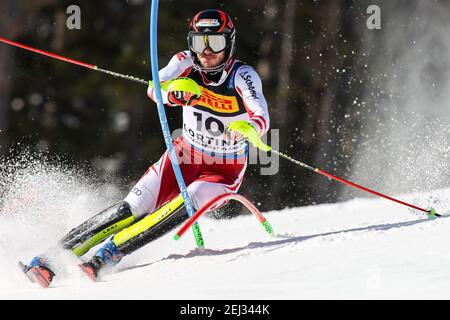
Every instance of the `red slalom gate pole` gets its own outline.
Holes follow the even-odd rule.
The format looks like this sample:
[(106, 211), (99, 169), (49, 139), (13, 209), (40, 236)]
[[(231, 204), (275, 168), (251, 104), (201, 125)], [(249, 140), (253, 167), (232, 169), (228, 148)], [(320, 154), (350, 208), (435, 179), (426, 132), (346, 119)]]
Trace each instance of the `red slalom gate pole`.
[(124, 79), (130, 80), (138, 83), (145, 84), (147, 87), (149, 84), (149, 82), (145, 80), (132, 76), (122, 74), (108, 70), (100, 68), (98, 66), (90, 64), (69, 58), (56, 54), (46, 51), (35, 48), (16, 42), (0, 37), (0, 41), (9, 45), (13, 46), (29, 51), (42, 55), (46, 56), (62, 61), (76, 65), (92, 70), (108, 74), (117, 77)]
[(272, 227), (266, 219), (260, 212), (249, 200), (242, 196), (238, 194), (223, 194), (218, 196), (217, 196), (209, 201), (198, 210), (179, 230), (174, 236), (174, 240), (179, 240), (182, 235), (188, 230), (190, 226), (196, 222), (200, 217), (202, 215), (221, 203), (228, 200), (236, 200), (243, 204), (259, 221), (262, 225), (266, 232), (272, 236), (274, 235)]
[(438, 214), (434, 208), (430, 208), (429, 210), (416, 206), (394, 198), (362, 186), (352, 182), (336, 176), (326, 172), (318, 168), (315, 168), (292, 158), (285, 154), (271, 148), (271, 151), (288, 160), (309, 170), (327, 177), (330, 179), (337, 181), (358, 189), (372, 194), (392, 201), (409, 207), (423, 212), (428, 214), (431, 219), (436, 216), (439, 217), (442, 215)]

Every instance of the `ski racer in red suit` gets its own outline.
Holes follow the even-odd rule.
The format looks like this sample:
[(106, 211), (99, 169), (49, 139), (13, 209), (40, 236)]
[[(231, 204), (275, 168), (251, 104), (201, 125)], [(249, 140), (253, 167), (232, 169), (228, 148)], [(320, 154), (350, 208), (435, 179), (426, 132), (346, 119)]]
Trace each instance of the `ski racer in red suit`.
[[(245, 120), (251, 128), (261, 136), (269, 130), (269, 118), (267, 104), (263, 95), (260, 77), (253, 68), (235, 59), (235, 29), (231, 18), (220, 10), (206, 10), (197, 14), (190, 23), (188, 38), (189, 50), (177, 53), (159, 73), (161, 82), (182, 77), (187, 77), (194, 80), (201, 88), (201, 96), (181, 91), (162, 92), (165, 104), (172, 107), (181, 106), (183, 114), (183, 135), (174, 141), (174, 146), (193, 207), (197, 210), (208, 201), (218, 195), (237, 192), (243, 180), (247, 164), (248, 144), (245, 137), (235, 132), (230, 134), (226, 129), (229, 124), (237, 120)], [(167, 151), (159, 161), (150, 167), (123, 201), (101, 212), (68, 233), (61, 241), (62, 246), (80, 256), (87, 252), (90, 248), (113, 235), (107, 243), (99, 249), (90, 261), (80, 266), (94, 281), (102, 267), (117, 264), (123, 257), (164, 234), (184, 221), (188, 218)], [(38, 256), (29, 264), (28, 269), (36, 267), (48, 270), (50, 281), (53, 275), (51, 260), (43, 256)], [(149, 88), (148, 96), (155, 101), (153, 89)], [(162, 215), (161, 207), (168, 208)]]

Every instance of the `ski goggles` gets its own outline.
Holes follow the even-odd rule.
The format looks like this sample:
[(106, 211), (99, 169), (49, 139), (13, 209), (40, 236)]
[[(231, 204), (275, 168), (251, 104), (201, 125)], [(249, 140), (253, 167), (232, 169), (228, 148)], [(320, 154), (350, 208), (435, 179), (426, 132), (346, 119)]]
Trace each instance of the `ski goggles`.
[(221, 52), (225, 50), (227, 46), (227, 40), (225, 34), (190, 34), (189, 37), (189, 47), (195, 52), (199, 54), (203, 53), (204, 50), (208, 47), (213, 53), (217, 53)]

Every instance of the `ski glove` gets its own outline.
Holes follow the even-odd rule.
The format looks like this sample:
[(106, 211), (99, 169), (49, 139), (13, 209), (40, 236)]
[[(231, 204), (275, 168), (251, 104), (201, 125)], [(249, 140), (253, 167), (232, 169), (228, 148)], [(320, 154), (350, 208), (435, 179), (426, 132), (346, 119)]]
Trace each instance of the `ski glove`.
[[(232, 133), (232, 138), (235, 137), (235, 139), (243, 139), (247, 140), (254, 146), (264, 151), (270, 151), (271, 147), (267, 145), (262, 142), (258, 132), (250, 122), (242, 120), (232, 121), (227, 127), (227, 130)], [(237, 136), (241, 134), (241, 137)]]
[(171, 105), (176, 106), (195, 106), (200, 98), (200, 96), (196, 94), (190, 92), (182, 91), (169, 91), (168, 94), (168, 101)]

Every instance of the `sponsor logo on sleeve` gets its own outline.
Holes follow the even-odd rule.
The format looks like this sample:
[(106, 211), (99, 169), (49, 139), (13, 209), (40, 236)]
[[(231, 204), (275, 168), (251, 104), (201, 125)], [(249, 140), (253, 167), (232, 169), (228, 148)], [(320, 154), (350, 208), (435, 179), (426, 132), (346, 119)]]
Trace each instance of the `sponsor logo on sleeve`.
[(239, 73), (240, 77), (244, 80), (247, 86), (248, 91), (250, 92), (250, 96), (254, 99), (259, 99), (259, 98), (256, 92), (255, 87), (253, 84), (253, 80), (252, 80), (251, 76), (248, 71), (244, 71), (244, 72)]

